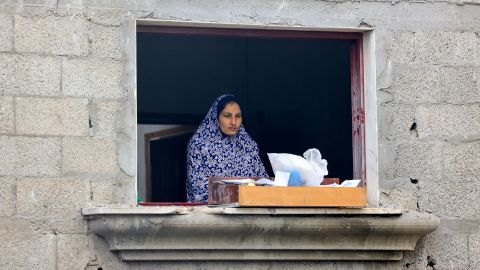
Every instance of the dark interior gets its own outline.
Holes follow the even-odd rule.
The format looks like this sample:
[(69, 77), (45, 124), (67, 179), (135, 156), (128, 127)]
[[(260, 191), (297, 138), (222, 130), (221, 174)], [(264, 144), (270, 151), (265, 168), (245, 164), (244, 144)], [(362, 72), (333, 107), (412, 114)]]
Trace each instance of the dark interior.
[[(138, 124), (199, 124), (215, 99), (221, 94), (232, 93), (241, 100), (245, 129), (259, 145), (261, 157), (269, 175), (273, 176), (266, 152), (301, 154), (309, 148), (318, 148), (328, 163), (329, 177), (338, 177), (343, 180), (352, 178), (353, 173), (352, 146), (352, 127), (349, 40), (297, 39), (202, 36), (188, 35), (166, 35), (139, 32), (137, 36)], [(185, 201), (185, 159), (187, 136), (179, 136), (156, 142), (152, 146), (152, 201)]]

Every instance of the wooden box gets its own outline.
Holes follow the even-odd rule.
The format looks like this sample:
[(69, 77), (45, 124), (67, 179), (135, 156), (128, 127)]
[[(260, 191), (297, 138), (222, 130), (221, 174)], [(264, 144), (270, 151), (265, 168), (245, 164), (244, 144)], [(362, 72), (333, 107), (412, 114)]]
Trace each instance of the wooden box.
[[(220, 206), (222, 205), (246, 207), (347, 207), (358, 208), (367, 206), (366, 195), (366, 189), (363, 187), (330, 187), (326, 186), (314, 187), (290, 187), (268, 186), (241, 186), (221, 183), (220, 181), (228, 178), (213, 177), (209, 179), (209, 206)], [(322, 184), (338, 183), (338, 178), (325, 178)]]

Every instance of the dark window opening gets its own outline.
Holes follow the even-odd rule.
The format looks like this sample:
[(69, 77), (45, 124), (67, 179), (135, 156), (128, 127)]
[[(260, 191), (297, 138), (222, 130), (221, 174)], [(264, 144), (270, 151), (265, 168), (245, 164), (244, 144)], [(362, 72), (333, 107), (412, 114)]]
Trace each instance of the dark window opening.
[[(137, 34), (137, 77), (138, 125), (198, 125), (217, 96), (226, 93), (232, 93), (240, 99), (244, 116), (244, 125), (247, 131), (259, 145), (261, 158), (269, 174), (273, 175), (266, 153), (290, 153), (301, 155), (309, 148), (318, 148), (328, 163), (329, 177), (337, 177), (342, 180), (360, 178), (364, 175), (361, 130), (355, 123), (362, 122), (361, 98), (355, 102), (355, 82), (360, 76), (358, 46), (361, 34), (323, 34), (320, 38), (311, 33), (288, 33), (284, 35), (272, 34), (264, 30), (242, 32), (238, 29), (204, 31), (200, 29), (154, 27), (154, 31), (140, 25)], [(150, 170), (145, 179), (144, 190), (138, 191), (145, 196), (144, 200), (152, 202), (185, 201), (185, 164), (186, 144), (192, 133), (186, 133), (149, 142)]]

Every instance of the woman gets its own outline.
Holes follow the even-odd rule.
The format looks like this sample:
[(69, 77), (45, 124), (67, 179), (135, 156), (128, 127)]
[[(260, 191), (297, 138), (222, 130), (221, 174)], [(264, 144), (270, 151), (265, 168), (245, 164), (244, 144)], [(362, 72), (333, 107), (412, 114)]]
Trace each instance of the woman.
[(192, 202), (208, 202), (208, 178), (214, 176), (231, 177), (235, 176), (248, 177), (253, 177), (257, 176), (264, 177), (268, 176), (258, 154), (258, 146), (246, 132), (242, 124), (242, 118), (241, 109), (238, 101), (234, 95), (223, 95), (215, 100), (206, 116), (195, 133), (190, 140), (187, 149), (187, 201)]

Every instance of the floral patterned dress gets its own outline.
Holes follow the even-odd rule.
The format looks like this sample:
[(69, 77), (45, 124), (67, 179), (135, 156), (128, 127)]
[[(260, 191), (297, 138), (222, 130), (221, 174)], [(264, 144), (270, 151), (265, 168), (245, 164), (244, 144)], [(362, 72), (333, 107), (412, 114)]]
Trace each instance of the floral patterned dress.
[(190, 140), (187, 149), (187, 180), (186, 184), (187, 196), (187, 201), (192, 202), (208, 202), (208, 178), (213, 176), (230, 177), (268, 177), (259, 155), (258, 147), (256, 143), (247, 133), (242, 125), (235, 136), (228, 136), (223, 134), (220, 129), (217, 114), (217, 106), (220, 100), (230, 95), (223, 95), (215, 100), (206, 116), (195, 133)]

